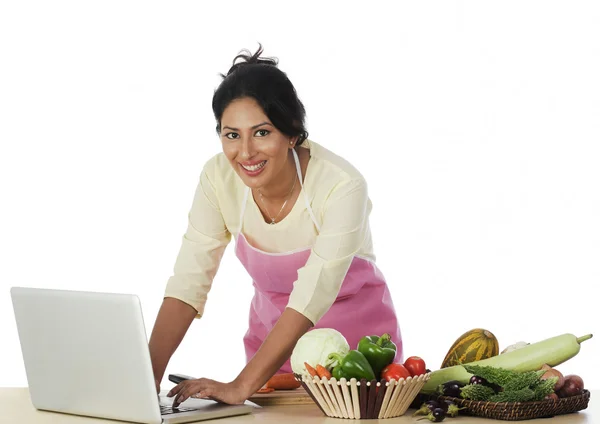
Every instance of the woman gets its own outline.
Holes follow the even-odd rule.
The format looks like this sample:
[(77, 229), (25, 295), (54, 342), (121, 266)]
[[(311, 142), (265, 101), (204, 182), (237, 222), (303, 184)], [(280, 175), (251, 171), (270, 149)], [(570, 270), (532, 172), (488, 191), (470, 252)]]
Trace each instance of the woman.
[(368, 219), (371, 207), (364, 178), (351, 164), (309, 139), (304, 125), (305, 110), (292, 85), (275, 60), (260, 58), (262, 47), (253, 55), (238, 55), (214, 95), (212, 103), (223, 150), (204, 165), (189, 216), (188, 227), (150, 339), (150, 349), (157, 389), (170, 359), (194, 318), (202, 316), (207, 295), (225, 248), (233, 235), (236, 254), (253, 280), (255, 291), (249, 314), (249, 327), (244, 339), (247, 365), (233, 382), (223, 383), (208, 379), (191, 380), (180, 383), (169, 392), (176, 406), (191, 396), (208, 397), (230, 404), (243, 403), (277, 372), (291, 372), (289, 359), (297, 340), (311, 328), (333, 328), (343, 333), (353, 349), (363, 335), (390, 333), (398, 346), (397, 360), (402, 360), (402, 341), (393, 304), (384, 278), (375, 265)]

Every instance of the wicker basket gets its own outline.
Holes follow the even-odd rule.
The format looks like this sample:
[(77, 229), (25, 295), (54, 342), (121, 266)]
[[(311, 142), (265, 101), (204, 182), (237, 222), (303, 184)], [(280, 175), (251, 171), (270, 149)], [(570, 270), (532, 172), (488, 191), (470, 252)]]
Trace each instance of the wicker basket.
[(349, 381), (343, 378), (338, 381), (334, 377), (329, 380), (323, 377), (320, 381), (317, 377), (312, 378), (295, 374), (296, 378), (302, 385), (325, 415), (330, 417), (352, 419), (380, 419), (396, 417), (404, 414), (414, 400), (425, 383), (430, 377), (430, 372), (414, 378), (410, 377), (398, 381), (374, 380), (368, 381), (364, 379), (358, 381), (354, 378)]
[(516, 421), (540, 418), (547, 418), (559, 415), (572, 413), (586, 409), (590, 399), (590, 392), (585, 389), (581, 395), (551, 400), (524, 402), (500, 402), (476, 401), (445, 396), (428, 396), (420, 395), (415, 401), (412, 406), (418, 408), (422, 402), (432, 399), (446, 400), (450, 400), (459, 407), (464, 409), (459, 412), (461, 414), (500, 420)]

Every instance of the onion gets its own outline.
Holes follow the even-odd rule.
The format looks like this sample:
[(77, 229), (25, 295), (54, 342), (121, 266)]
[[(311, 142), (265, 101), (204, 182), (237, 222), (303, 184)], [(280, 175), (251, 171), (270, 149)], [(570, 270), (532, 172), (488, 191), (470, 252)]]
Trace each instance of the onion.
[(579, 376), (575, 375), (567, 375), (564, 380), (564, 384), (562, 388), (557, 392), (558, 396), (562, 398), (574, 396), (579, 395), (583, 392), (584, 386), (583, 380)]
[(565, 378), (560, 371), (551, 368), (542, 375), (541, 380), (545, 380), (552, 377), (558, 377), (558, 379), (554, 387), (554, 391), (559, 391), (563, 386), (565, 382)]

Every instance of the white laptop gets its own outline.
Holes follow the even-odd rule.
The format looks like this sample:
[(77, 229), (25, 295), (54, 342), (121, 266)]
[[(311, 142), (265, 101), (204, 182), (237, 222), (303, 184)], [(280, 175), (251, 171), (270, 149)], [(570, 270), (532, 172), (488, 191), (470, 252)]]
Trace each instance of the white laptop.
[(242, 405), (228, 405), (205, 399), (188, 399), (175, 409), (171, 407), (173, 398), (157, 395), (139, 297), (133, 295), (12, 287), (11, 294), (32, 403), (36, 409), (149, 424), (170, 423), (184, 423), (251, 413), (254, 407), (248, 402)]

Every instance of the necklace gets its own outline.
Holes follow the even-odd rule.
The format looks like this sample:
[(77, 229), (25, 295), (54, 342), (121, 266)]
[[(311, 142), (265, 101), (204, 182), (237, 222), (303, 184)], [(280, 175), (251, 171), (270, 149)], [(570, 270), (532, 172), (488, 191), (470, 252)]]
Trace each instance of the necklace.
[(294, 181), (291, 189), (285, 201), (282, 206), (277, 215), (273, 218), (269, 212), (267, 207), (264, 201), (262, 193), (261, 193), (259, 189), (259, 195), (264, 207), (267, 214), (271, 220), (270, 225), (274, 225), (276, 222), (276, 220), (279, 216), (285, 207), (295, 187), (297, 178), (295, 177), (294, 176)]

